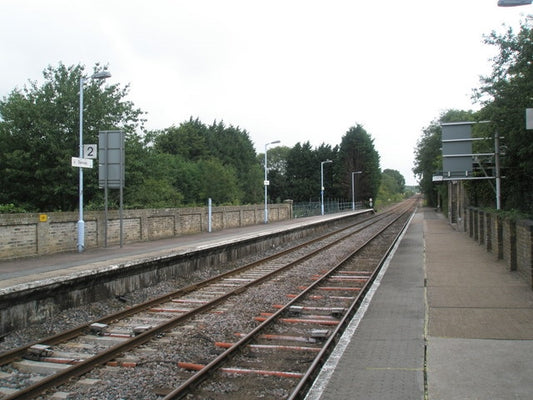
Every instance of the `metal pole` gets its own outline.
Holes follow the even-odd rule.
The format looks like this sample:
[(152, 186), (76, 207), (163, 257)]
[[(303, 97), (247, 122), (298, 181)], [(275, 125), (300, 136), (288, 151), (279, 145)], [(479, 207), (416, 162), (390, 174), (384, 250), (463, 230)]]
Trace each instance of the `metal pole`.
[(104, 204), (105, 202), (104, 209), (105, 222), (104, 231), (104, 242), (106, 249), (108, 245), (108, 159), (109, 139), (109, 135), (107, 131), (105, 134), (105, 140), (104, 163), (105, 168), (104, 189)]
[(355, 200), (354, 183), (354, 178), (355, 172), (352, 172), (351, 176), (352, 192), (352, 210), (355, 211)]
[(267, 224), (268, 222), (268, 216), (267, 197), (267, 186), (268, 188), (267, 181), (267, 148), (268, 144), (265, 144), (264, 163), (264, 223)]
[[(84, 237), (83, 194), (83, 168), (79, 166), (79, 218), (77, 226), (78, 230), (78, 241), (77, 246), (78, 252), (83, 252), (84, 248)], [(82, 77), (80, 77), (79, 92), (80, 90), (79, 119), (79, 157), (83, 159), (83, 86), (85, 79)]]
[(123, 197), (124, 175), (124, 139), (123, 132), (121, 132), (120, 149), (120, 169), (121, 167), (120, 176), (120, 184), (119, 193), (120, 201), (119, 207), (120, 229), (120, 248), (124, 247), (123, 246)]
[(501, 180), (500, 171), (499, 148), (499, 134), (497, 131), (495, 134), (495, 154), (496, 184), (496, 209), (499, 210), (501, 209)]
[[(82, 252), (84, 249), (84, 233), (83, 206), (83, 168), (79, 166), (79, 209), (78, 232), (78, 242), (77, 244), (78, 252)], [(80, 94), (79, 123), (79, 158), (84, 158), (83, 151), (83, 89), (86, 79), (82, 76), (80, 79), (79, 90)], [(94, 74), (89, 78), (93, 79), (107, 79), (112, 75), (106, 70)]]

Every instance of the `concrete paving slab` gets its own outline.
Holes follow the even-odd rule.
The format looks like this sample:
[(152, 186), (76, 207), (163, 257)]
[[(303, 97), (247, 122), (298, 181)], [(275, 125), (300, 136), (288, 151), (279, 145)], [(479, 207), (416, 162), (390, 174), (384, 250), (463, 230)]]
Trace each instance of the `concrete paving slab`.
[(488, 339), (514, 339), (518, 340), (533, 339), (533, 293), (525, 282), (517, 274), (507, 270), (504, 263), (498, 260), (465, 234), (457, 232), (443, 219), (425, 219), (424, 224), (426, 257), (427, 297), (429, 312), (428, 336)]
[(430, 337), (428, 343), (428, 381), (430, 400), (529, 400), (533, 398), (533, 380), (530, 375), (533, 370), (532, 341), (506, 340), (477, 340), (458, 338), (444, 338)]
[[(428, 303), (430, 307), (441, 308), (457, 308), (465, 306), (480, 308), (514, 308), (533, 307), (533, 298), (529, 300), (530, 291), (525, 284), (491, 286), (486, 283), (482, 287), (480, 282), (476, 287), (474, 283), (472, 285), (450, 286), (435, 286), (430, 284), (431, 290), (428, 294)], [(523, 292), (524, 296), (517, 296), (517, 292)], [(501, 281), (500, 277), (495, 279)]]
[(505, 265), (464, 233), (457, 232), (442, 218), (425, 218), (424, 225), (426, 260), (428, 318), (427, 355), (428, 400), (467, 400), (484, 399), (498, 400), (533, 399), (533, 380), (531, 376), (533, 361), (533, 293), (526, 282), (515, 273), (509, 271)]
[[(429, 327), (430, 337), (446, 337), (482, 339), (501, 339), (524, 340), (533, 340), (533, 314), (531, 309), (507, 309), (487, 308), (483, 309), (479, 308), (433, 308), (430, 313), (428, 327)], [(531, 349), (533, 356), (533, 346)]]

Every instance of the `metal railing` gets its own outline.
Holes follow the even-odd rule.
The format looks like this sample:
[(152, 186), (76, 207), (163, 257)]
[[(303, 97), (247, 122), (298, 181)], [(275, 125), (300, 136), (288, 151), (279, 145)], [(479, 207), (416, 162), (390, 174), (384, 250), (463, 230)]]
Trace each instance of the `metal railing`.
[[(312, 216), (317, 216), (321, 214), (321, 205), (319, 201), (314, 202), (298, 203), (293, 203), (293, 218), (300, 218)], [(324, 203), (324, 210), (325, 214), (331, 214), (351, 210), (353, 206), (351, 202), (342, 201), (338, 200), (326, 200)], [(355, 202), (355, 209), (359, 209), (363, 208), (363, 202)]]

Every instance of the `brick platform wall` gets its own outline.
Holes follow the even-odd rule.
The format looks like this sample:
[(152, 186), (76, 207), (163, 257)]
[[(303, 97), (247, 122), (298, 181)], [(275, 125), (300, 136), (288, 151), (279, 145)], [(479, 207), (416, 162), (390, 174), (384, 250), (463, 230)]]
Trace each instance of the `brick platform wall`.
[(505, 263), (510, 271), (515, 271), (533, 288), (533, 220), (519, 220), (515, 221), (501, 216), (492, 212), (471, 207), (464, 210), (467, 222), (466, 234), (473, 239), (482, 245), (498, 259), (502, 259)]
[[(32, 214), (0, 214), (0, 259), (7, 259), (69, 251), (75, 251), (77, 247), (77, 222), (79, 217), (77, 212), (66, 212), (64, 213)], [(195, 208), (131, 210), (123, 210), (123, 242), (128, 243), (161, 239), (183, 235), (208, 231), (208, 207), (197, 207)], [(264, 219), (264, 205), (212, 207), (211, 226), (213, 231), (262, 223)], [(86, 212), (84, 216), (85, 226), (85, 249), (103, 247), (105, 243), (106, 229), (105, 218), (103, 212)], [(109, 211), (107, 227), (107, 246), (120, 244), (120, 219), (118, 211)], [(292, 203), (269, 205), (269, 222), (292, 219)]]
[(502, 237), (503, 241), (503, 258), (506, 262), (508, 266), (511, 271), (517, 271), (516, 246), (516, 222), (506, 219), (502, 219), (503, 235)]
[(526, 280), (531, 282), (531, 286), (533, 290), (533, 278), (532, 280), (533, 272), (533, 221), (529, 220), (522, 220), (516, 222), (516, 233), (517, 271)]
[(0, 226), (0, 257), (5, 249), (14, 257), (19, 257), (28, 254), (35, 254), (35, 244), (37, 241), (37, 233), (36, 224), (28, 224), (20, 225), (15, 220), (7, 221), (7, 224)]

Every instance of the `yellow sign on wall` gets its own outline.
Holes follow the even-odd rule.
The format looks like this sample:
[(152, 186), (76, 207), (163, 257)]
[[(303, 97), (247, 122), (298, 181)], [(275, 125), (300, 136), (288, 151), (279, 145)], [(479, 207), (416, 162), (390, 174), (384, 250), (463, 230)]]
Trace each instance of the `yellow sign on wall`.
[(45, 214), (40, 214), (39, 217), (39, 221), (42, 222), (47, 222), (48, 218), (49, 217)]

